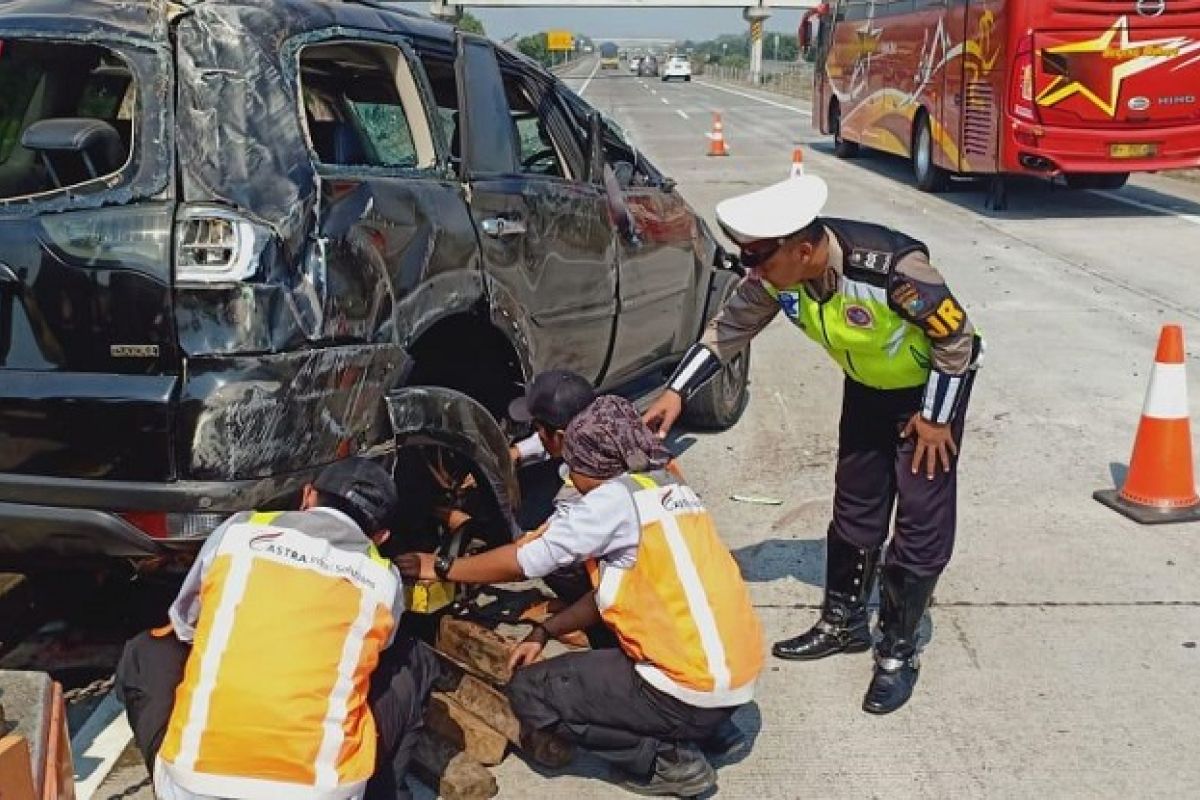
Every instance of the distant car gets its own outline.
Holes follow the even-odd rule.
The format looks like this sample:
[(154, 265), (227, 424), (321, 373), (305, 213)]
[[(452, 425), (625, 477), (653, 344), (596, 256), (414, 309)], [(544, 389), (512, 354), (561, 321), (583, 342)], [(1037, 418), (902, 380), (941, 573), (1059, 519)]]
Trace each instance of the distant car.
[(680, 79), (687, 82), (691, 81), (692, 73), (691, 62), (687, 57), (681, 56), (672, 56), (668, 60), (662, 72), (661, 78), (664, 83), (673, 79)]
[(633, 56), (629, 58), (628, 66), (631, 72), (638, 74), (642, 58), (639, 56)]
[(640, 61), (637, 70), (638, 77), (658, 77), (659, 73), (659, 68), (657, 59), (653, 56), (647, 56)]

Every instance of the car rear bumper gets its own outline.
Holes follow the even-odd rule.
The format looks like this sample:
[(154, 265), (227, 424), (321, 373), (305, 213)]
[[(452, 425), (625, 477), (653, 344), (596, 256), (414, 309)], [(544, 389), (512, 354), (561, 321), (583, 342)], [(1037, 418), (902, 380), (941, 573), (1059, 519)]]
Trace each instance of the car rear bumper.
[[(1191, 168), (1200, 167), (1200, 124), (1145, 130), (1052, 127), (1011, 121), (1006, 127), (1007, 135), (1003, 168), (1005, 172), (1044, 175), (1079, 173), (1119, 173)], [(1112, 145), (1155, 145), (1157, 152), (1152, 157), (1114, 158), (1111, 154)]]
[(219, 515), (224, 516), (242, 510), (281, 507), (315, 474), (313, 470), (256, 480), (223, 482), (195, 481), (156, 483), (35, 477), (0, 473), (0, 563), (43, 563), (45, 559), (146, 558), (197, 547), (205, 536), (155, 538), (122, 516), (127, 512)]

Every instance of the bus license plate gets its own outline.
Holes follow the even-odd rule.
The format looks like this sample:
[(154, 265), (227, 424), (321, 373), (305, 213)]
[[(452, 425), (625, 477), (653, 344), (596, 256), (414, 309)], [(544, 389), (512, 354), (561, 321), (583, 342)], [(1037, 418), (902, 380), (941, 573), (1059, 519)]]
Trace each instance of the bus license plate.
[(1137, 144), (1114, 144), (1110, 145), (1110, 154), (1111, 158), (1124, 159), (1154, 157), (1157, 153), (1157, 144), (1151, 143), (1139, 143)]

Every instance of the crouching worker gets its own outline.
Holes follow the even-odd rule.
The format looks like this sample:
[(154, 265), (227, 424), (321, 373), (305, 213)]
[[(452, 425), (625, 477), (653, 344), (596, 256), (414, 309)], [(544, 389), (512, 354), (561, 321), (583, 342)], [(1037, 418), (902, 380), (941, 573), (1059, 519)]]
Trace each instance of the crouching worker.
[(397, 506), (396, 488), (387, 470), (365, 459), (352, 458), (329, 466), (304, 490), (300, 512), (235, 514), (209, 537), (169, 612), (170, 627), (134, 638), (126, 647), (117, 672), (117, 693), (125, 705), (136, 743), (152, 772), (156, 796), (165, 800), (240, 798), (267, 800), (407, 799), (404, 777), (437, 668), (433, 654), (408, 638), (395, 636), (404, 601), (398, 572), (378, 551)]
[[(763, 660), (763, 636), (740, 572), (695, 493), (664, 469), (671, 457), (626, 400), (604, 395), (573, 420), (566, 431), (563, 456), (582, 498), (557, 512), (540, 537), (456, 561), (413, 553), (398, 558), (402, 575), (478, 583), (540, 577), (573, 563), (586, 563), (594, 590), (535, 630), (514, 650), (512, 664), (518, 668), (507, 689), (515, 713), (530, 727), (550, 731), (587, 748), (620, 769), (624, 787), (640, 794), (693, 796), (714, 788), (717, 779), (703, 752), (733, 751), (745, 741), (730, 720), (735, 710), (750, 701)], [(620, 648), (571, 653), (543, 661), (538, 660), (548, 639), (602, 622), (614, 631)]]

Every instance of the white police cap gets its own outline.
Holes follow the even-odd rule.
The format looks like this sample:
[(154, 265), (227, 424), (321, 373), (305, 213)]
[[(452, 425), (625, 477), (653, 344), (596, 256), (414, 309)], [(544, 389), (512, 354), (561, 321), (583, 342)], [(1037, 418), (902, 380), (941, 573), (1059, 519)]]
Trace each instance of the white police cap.
[(718, 221), (727, 234), (739, 244), (760, 240), (785, 237), (804, 229), (819, 216), (826, 203), (829, 191), (826, 182), (818, 176), (801, 174), (759, 190), (722, 201), (715, 207)]

